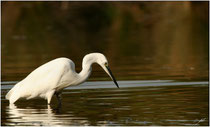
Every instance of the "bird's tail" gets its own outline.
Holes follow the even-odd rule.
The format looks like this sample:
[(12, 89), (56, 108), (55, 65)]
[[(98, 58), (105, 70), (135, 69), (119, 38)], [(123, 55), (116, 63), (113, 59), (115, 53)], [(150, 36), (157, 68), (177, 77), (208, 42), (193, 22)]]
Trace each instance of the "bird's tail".
[(6, 94), (5, 98), (11, 102), (9, 103), (14, 103), (16, 101), (20, 98), (20, 95), (19, 90), (20, 86), (21, 85), (17, 84)]

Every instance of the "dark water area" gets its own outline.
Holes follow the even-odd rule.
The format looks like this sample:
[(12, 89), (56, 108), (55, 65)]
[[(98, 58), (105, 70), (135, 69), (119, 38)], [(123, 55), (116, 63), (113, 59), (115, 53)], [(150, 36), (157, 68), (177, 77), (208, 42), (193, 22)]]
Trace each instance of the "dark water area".
[[(209, 16), (209, 2), (194, 2), (190, 1), (180, 2), (71, 2), (9, 2), (3, 1), (1, 5), (2, 10), (1, 59), (1, 125), (7, 126), (44, 125), (48, 126), (57, 125), (135, 125), (171, 125), (175, 126), (182, 125), (209, 125), (209, 82)], [(56, 100), (54, 97), (52, 106), (47, 106), (45, 100), (39, 99), (25, 101), (21, 100), (11, 106), (5, 98), (6, 93), (18, 82), (25, 78), (31, 71), (43, 64), (53, 59), (60, 57), (66, 57), (71, 59), (75, 64), (77, 73), (81, 71), (82, 60), (85, 55), (93, 52), (99, 52), (104, 54), (107, 58), (111, 69), (121, 88), (118, 90), (109, 77), (100, 66), (94, 64), (92, 73), (87, 82), (78, 86), (66, 88), (63, 93), (63, 103), (62, 107), (56, 110)]]
[[(19, 126), (34, 125), (39, 126), (68, 125), (80, 125), (103, 126), (101, 125), (112, 126), (116, 125), (127, 126), (155, 125), (182, 126), (186, 125), (197, 126), (208, 125), (209, 120), (208, 113), (208, 82), (185, 82), (163, 81), (142, 81), (128, 82), (121, 81), (119, 82), (121, 89), (113, 88), (114, 84), (111, 82), (87, 82), (79, 86), (65, 89), (62, 96), (63, 105), (59, 108), (57, 108), (57, 102), (55, 98), (53, 98), (52, 105), (48, 106), (46, 101), (42, 99), (36, 99), (27, 101), (23, 100), (18, 101), (15, 105), (9, 105), (8, 101), (4, 98), (6, 92), (10, 86), (6, 85), (2, 89), (2, 125), (11, 126)], [(105, 83), (107, 87), (103, 87)]]

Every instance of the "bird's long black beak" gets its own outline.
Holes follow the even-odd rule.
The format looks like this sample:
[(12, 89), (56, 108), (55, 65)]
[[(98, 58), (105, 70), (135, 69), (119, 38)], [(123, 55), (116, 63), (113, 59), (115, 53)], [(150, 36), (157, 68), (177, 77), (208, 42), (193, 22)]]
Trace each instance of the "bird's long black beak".
[(118, 84), (110, 69), (109, 66), (106, 66), (107, 69), (110, 75), (110, 76), (114, 82), (117, 87), (119, 88)]

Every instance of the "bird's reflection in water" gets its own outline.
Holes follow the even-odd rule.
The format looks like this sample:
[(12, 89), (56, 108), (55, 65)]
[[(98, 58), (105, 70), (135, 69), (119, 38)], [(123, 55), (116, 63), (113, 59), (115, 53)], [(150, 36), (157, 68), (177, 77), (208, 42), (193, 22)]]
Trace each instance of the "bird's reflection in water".
[(53, 108), (49, 105), (45, 108), (41, 109), (36, 107), (36, 108), (29, 107), (22, 109), (24, 108), (19, 108), (15, 105), (14, 104), (10, 104), (6, 109), (7, 109), (8, 121), (8, 126), (18, 125), (23, 126), (31, 125), (38, 126), (43, 126), (62, 125), (87, 125), (88, 122), (86, 118), (82, 118), (74, 117), (75, 116), (71, 113), (67, 114), (62, 114), (61, 111), (61, 106), (59, 106), (55, 108)]

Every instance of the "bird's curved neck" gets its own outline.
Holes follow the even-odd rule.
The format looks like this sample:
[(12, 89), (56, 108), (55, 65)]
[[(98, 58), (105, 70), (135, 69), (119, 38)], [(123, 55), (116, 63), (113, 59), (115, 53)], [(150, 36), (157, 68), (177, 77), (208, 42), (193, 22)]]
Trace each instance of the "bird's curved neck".
[(92, 69), (91, 64), (89, 65), (84, 66), (86, 67), (82, 67), (82, 71), (79, 73), (80, 81), (81, 79), (83, 83), (86, 79), (87, 81), (87, 79), (90, 75), (92, 71)]
[(87, 80), (90, 75), (92, 71), (92, 65), (94, 62), (94, 60), (88, 59), (83, 59), (82, 66), (82, 70), (79, 74), (79, 82), (82, 83)]

